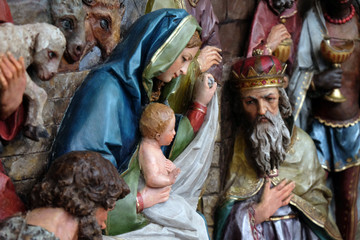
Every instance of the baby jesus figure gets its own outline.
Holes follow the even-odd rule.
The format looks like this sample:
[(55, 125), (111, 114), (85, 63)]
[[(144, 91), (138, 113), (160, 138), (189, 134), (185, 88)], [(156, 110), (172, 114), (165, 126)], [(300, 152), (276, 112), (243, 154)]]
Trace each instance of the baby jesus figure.
[(166, 146), (170, 145), (175, 135), (175, 118), (174, 111), (169, 106), (158, 103), (152, 103), (147, 106), (142, 114), (140, 121), (140, 130), (142, 137), (139, 150), (139, 162), (147, 187), (157, 188), (169, 186), (175, 183), (175, 181), (180, 172), (180, 169), (176, 167), (174, 163), (166, 158), (161, 150), (161, 146)]

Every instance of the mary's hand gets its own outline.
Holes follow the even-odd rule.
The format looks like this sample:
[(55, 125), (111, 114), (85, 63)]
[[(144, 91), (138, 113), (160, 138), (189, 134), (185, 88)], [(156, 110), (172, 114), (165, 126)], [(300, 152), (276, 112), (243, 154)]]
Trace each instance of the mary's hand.
[(217, 83), (215, 82), (214, 78), (211, 74), (207, 73), (203, 73), (205, 74), (200, 75), (195, 84), (194, 93), (193, 98), (194, 102), (197, 102), (205, 106), (210, 102), (215, 92), (217, 87)]
[(171, 187), (169, 186), (161, 188), (153, 188), (146, 186), (140, 191), (140, 195), (141, 194), (143, 200), (144, 208), (148, 208), (156, 204), (164, 202), (168, 200), (170, 193)]

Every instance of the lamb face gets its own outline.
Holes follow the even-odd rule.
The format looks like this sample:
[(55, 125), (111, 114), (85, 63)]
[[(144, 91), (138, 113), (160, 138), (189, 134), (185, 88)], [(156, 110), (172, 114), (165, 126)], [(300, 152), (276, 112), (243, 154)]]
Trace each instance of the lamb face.
[(36, 71), (39, 78), (43, 80), (48, 80), (52, 78), (56, 73), (62, 56), (65, 50), (66, 45), (66, 41), (64, 36), (60, 30), (56, 27), (48, 24), (39, 24), (41, 29), (38, 29), (39, 33), (37, 34), (36, 39), (35, 53), (33, 57), (33, 62), (32, 64)]

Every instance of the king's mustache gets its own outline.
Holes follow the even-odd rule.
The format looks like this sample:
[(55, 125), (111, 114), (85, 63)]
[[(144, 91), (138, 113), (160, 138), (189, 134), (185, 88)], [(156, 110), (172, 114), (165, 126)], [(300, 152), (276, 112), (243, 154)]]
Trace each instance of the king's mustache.
[(275, 117), (276, 116), (272, 114), (268, 111), (263, 115), (258, 115), (256, 118), (256, 124), (260, 123), (264, 120), (266, 120), (270, 123), (274, 124), (274, 121), (273, 121)]

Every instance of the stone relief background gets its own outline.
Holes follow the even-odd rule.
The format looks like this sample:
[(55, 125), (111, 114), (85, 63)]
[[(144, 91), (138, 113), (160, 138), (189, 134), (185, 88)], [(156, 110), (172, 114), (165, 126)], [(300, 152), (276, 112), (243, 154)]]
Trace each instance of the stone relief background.
[[(50, 134), (50, 138), (35, 142), (25, 138), (20, 133), (16, 139), (6, 146), (2, 155), (2, 160), (7, 173), (13, 180), (18, 194), (24, 198), (28, 194), (35, 182), (40, 179), (46, 168), (52, 142), (56, 134), (64, 113), (75, 91), (87, 74), (88, 70), (56, 74), (58, 75), (50, 81), (37, 83), (46, 90), (49, 96), (44, 111), (45, 126)], [(245, 50), (248, 33), (257, 2), (256, 0), (211, 0), (215, 12), (219, 20), (220, 37), (223, 51), (224, 71), (224, 81), (232, 59), (242, 56)], [(213, 212), (218, 200), (221, 183), (221, 178), (225, 173), (222, 167), (232, 153), (229, 148), (231, 141), (231, 128), (227, 127), (219, 128), (215, 146), (212, 166), (203, 193), (203, 212), (208, 223), (210, 236), (212, 236), (214, 222), (213, 217)], [(32, 22), (49, 22), (49, 6), (47, 0), (8, 0), (15, 24), (24, 24)], [(121, 26), (122, 35), (129, 27), (145, 11), (146, 0), (124, 0), (125, 12)], [(222, 86), (218, 90), (221, 113), (219, 117), (219, 126), (230, 126), (228, 100), (225, 96), (221, 96)], [(300, 5), (310, 6), (311, 0), (303, 0)]]

